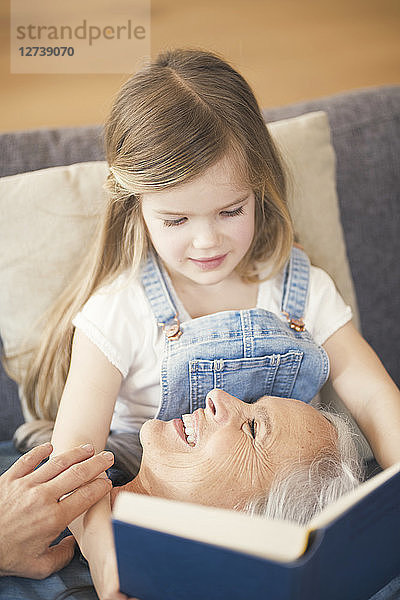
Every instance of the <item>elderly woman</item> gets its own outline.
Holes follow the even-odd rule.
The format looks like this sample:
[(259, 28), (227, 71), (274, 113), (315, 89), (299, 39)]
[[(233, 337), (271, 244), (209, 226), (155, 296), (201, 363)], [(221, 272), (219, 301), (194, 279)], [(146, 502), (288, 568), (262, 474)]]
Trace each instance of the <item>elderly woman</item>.
[[(304, 523), (329, 502), (358, 485), (360, 472), (357, 451), (348, 428), (343, 419), (321, 412), (302, 401), (272, 397), (264, 397), (251, 404), (243, 402), (219, 389), (214, 389), (207, 395), (206, 408), (170, 421), (149, 420), (141, 428), (140, 437), (143, 448), (142, 463), (138, 474), (133, 481), (115, 491), (122, 489), (138, 493), (191, 502), (266, 514), (271, 517), (289, 518)], [(111, 527), (108, 523), (108, 528), (102, 532), (92, 531), (91, 535), (99, 537), (99, 544), (90, 543), (90, 549), (86, 554), (97, 591), (101, 599), (124, 598), (117, 592), (118, 582)]]
[[(129, 484), (114, 489), (113, 497), (122, 489), (139, 493), (253, 512), (275, 518), (285, 518), (304, 523), (327, 504), (358, 484), (360, 475), (358, 457), (352, 434), (345, 420), (340, 417), (319, 410), (298, 400), (264, 397), (251, 404), (245, 403), (216, 388), (208, 394), (205, 408), (171, 421), (149, 420), (142, 426), (140, 437), (144, 452), (139, 472)], [(93, 580), (101, 599), (126, 598), (118, 591), (118, 579), (110, 526), (104, 531), (90, 530), (90, 513), (88, 513), (90, 535), (98, 539), (98, 544), (90, 544), (91, 552), (85, 552), (84, 542), (81, 547), (89, 563)], [(16, 580), (13, 590), (18, 598), (49, 597), (45, 589), (46, 583), (36, 584), (34, 597), (29, 581)], [(41, 584), (44, 595), (37, 596)]]
[[(185, 501), (243, 510), (248, 509), (250, 501), (254, 503), (270, 497), (271, 488), (282, 487), (282, 480), (296, 480), (304, 491), (304, 480), (310, 480), (310, 472), (314, 473), (311, 493), (314, 501), (325, 486), (322, 496), (315, 506), (315, 511), (358, 484), (360, 472), (357, 451), (350, 432), (343, 419), (327, 412), (317, 410), (310, 405), (297, 400), (272, 397), (264, 397), (252, 404), (245, 403), (219, 389), (215, 389), (207, 395), (206, 408), (170, 421), (150, 420), (143, 425), (140, 436), (143, 449), (143, 458), (139, 473), (133, 481), (120, 489)], [(309, 516), (292, 514), (295, 521), (305, 521)]]

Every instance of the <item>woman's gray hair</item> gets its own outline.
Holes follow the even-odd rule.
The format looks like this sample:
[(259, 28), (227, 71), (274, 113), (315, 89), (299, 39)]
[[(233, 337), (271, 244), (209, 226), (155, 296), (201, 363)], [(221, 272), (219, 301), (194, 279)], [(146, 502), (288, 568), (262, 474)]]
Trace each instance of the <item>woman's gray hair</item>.
[(336, 501), (343, 495), (357, 487), (363, 479), (363, 471), (362, 464), (355, 441), (357, 435), (354, 431), (348, 418), (344, 415), (340, 415), (324, 410), (319, 411), (334, 425), (337, 435), (336, 449), (326, 448), (311, 463), (305, 464), (290, 465), (284, 469), (276, 476), (268, 493), (260, 497), (254, 498), (245, 506), (245, 511), (253, 515), (260, 515), (270, 519), (288, 520), (304, 525), (331, 503)]

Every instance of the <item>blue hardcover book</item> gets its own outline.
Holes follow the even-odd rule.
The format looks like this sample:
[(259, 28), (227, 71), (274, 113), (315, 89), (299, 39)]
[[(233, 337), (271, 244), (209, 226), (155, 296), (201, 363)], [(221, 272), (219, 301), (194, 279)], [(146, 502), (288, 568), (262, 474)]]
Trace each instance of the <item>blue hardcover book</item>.
[(113, 526), (117, 555), (121, 591), (142, 600), (306, 600), (366, 600), (400, 572), (400, 463), (375, 476), (327, 508), (305, 527), (286, 522), (250, 516), (240, 512), (173, 501), (123, 492), (118, 496), (113, 513)]

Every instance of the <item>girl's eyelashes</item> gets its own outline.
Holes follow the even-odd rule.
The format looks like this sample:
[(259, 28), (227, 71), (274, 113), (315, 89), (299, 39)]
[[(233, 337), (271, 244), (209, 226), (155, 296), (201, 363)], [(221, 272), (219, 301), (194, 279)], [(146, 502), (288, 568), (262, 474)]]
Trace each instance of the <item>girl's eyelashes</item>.
[[(178, 226), (186, 222), (187, 218), (185, 217), (180, 217), (182, 218), (175, 219), (163, 220), (163, 225), (166, 227), (171, 227)], [(225, 217), (233, 217), (238, 216), (244, 214), (244, 208), (245, 207), (241, 206), (240, 207), (231, 211), (223, 211), (222, 210), (221, 215)]]
[(244, 208), (245, 207), (241, 206), (240, 207), (231, 211), (223, 211), (221, 214), (228, 217), (232, 217), (242, 215), (244, 212)]
[(180, 225), (186, 220), (186, 217), (181, 217), (183, 218), (167, 220), (163, 220), (163, 225), (167, 227), (179, 226)]

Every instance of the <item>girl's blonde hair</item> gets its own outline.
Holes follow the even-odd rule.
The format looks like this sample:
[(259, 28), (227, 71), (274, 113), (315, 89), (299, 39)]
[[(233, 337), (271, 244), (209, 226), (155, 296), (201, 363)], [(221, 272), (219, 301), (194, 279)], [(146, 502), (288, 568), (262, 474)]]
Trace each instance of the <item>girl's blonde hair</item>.
[(22, 389), (28, 409), (37, 418), (54, 420), (68, 372), (74, 328), (71, 320), (95, 291), (128, 269), (134, 274), (146, 256), (150, 246), (141, 212), (140, 200), (141, 194), (170, 188), (195, 178), (224, 157), (230, 157), (240, 180), (254, 191), (256, 199), (256, 215), (255, 234), (251, 247), (237, 268), (240, 275), (247, 281), (255, 281), (263, 264), (273, 265), (268, 276), (279, 272), (289, 255), (293, 240), (292, 225), (286, 202), (286, 182), (280, 158), (264, 122), (257, 102), (248, 84), (232, 67), (215, 54), (199, 50), (176, 49), (161, 53), (154, 61), (134, 75), (123, 85), (115, 100), (105, 128), (105, 142), (109, 173), (105, 186), (108, 193), (108, 201), (94, 244), (73, 280), (46, 316), (42, 339), (30, 362)]

